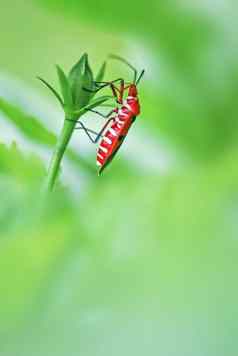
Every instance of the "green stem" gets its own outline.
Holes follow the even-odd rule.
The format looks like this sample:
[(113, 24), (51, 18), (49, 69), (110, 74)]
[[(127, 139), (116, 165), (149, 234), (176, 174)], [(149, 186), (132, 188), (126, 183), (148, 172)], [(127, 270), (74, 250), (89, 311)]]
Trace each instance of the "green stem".
[[(69, 121), (67, 118), (65, 120), (55, 148), (49, 167), (46, 180), (46, 190), (50, 192), (53, 190), (57, 177), (59, 173), (61, 162), (70, 139), (73, 133), (75, 127), (75, 123), (69, 120), (76, 120), (75, 117), (68, 117)], [(77, 119), (79, 118), (78, 116)]]

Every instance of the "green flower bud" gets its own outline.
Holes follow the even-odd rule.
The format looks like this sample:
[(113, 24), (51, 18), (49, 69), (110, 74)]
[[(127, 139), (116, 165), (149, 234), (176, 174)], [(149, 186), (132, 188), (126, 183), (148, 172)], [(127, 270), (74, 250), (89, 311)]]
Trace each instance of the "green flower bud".
[(74, 109), (80, 109), (89, 103), (89, 101), (94, 94), (90, 91), (94, 89), (93, 78), (93, 74), (88, 61), (88, 55), (85, 53), (71, 70), (68, 77), (68, 81), (71, 89)]

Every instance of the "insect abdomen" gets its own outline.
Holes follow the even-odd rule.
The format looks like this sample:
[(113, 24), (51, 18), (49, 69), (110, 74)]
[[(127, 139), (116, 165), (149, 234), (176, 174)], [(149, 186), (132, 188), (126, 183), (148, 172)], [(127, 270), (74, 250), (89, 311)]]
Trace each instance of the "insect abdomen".
[(132, 98), (128, 97), (121, 109), (118, 112), (111, 125), (106, 132), (99, 145), (97, 153), (97, 164), (100, 168), (100, 172), (102, 170), (104, 165), (113, 157), (116, 151), (117, 151), (123, 140), (119, 138), (125, 137), (131, 125), (134, 121), (135, 117), (140, 113), (140, 108), (139, 103), (137, 98)]

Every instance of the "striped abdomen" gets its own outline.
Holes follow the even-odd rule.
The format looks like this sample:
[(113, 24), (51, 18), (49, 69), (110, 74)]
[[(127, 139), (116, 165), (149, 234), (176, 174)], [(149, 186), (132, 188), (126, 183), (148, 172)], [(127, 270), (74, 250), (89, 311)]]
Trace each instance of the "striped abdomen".
[(116, 152), (117, 152), (129, 130), (131, 125), (136, 117), (140, 111), (139, 104), (137, 98), (132, 98), (128, 97), (121, 109), (118, 110), (118, 112), (112, 121), (105, 133), (104, 136), (100, 142), (97, 152), (97, 164), (100, 168), (99, 172), (100, 174), (105, 167), (113, 158)]

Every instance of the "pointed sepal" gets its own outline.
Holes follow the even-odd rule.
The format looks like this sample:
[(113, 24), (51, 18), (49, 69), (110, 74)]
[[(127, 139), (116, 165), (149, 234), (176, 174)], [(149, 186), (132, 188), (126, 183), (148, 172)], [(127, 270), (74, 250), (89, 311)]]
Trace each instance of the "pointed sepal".
[(91, 90), (93, 90), (93, 74), (88, 61), (88, 55), (85, 53), (71, 70), (69, 74), (68, 78), (72, 93), (74, 106), (75, 108), (79, 109), (88, 104), (89, 101), (92, 96)]
[(38, 76), (37, 75), (37, 79), (41, 81), (54, 95), (57, 99), (62, 107), (64, 108), (64, 103), (60, 95), (52, 85), (50, 84), (44, 79)]
[(73, 104), (73, 101), (72, 94), (68, 79), (65, 74), (64, 72), (59, 65), (56, 65), (58, 77), (59, 79), (61, 90), (62, 95), (64, 100), (64, 104), (66, 108), (72, 108)]
[(88, 105), (83, 109), (88, 110), (89, 110), (101, 105), (107, 101), (113, 98), (112, 96), (101, 96), (103, 97), (99, 97), (95, 99), (92, 99)]
[(105, 75), (106, 67), (106, 62), (103, 62), (103, 63), (98, 72), (95, 79), (96, 82), (100, 82), (103, 81)]

